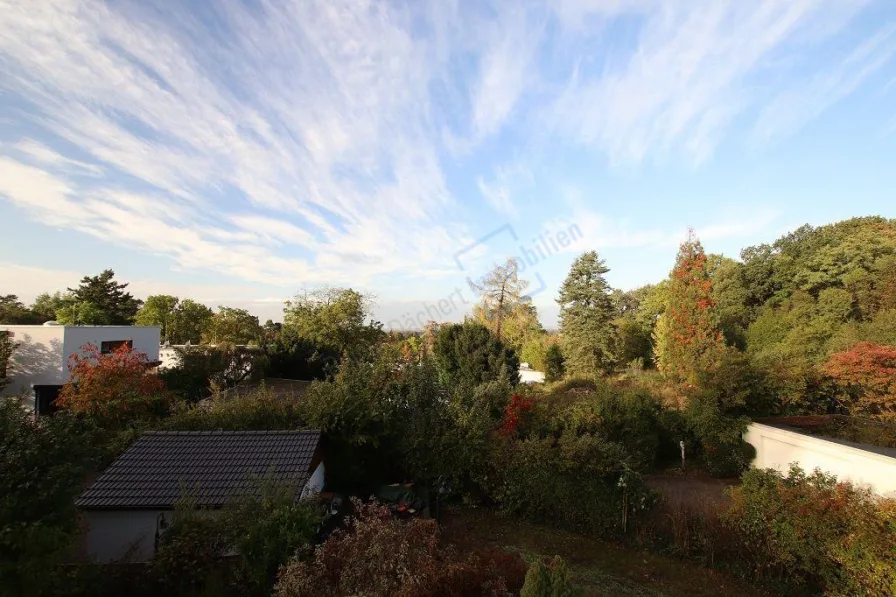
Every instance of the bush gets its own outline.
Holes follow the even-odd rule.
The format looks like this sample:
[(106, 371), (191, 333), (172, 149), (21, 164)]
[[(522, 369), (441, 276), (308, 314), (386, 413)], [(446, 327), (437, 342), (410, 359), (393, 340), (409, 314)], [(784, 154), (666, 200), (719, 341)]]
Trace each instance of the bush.
[(23, 409), (19, 400), (11, 398), (0, 398), (0, 520), (0, 590), (15, 595), (36, 595), (48, 580), (47, 570), (64, 557), (73, 541), (77, 528), (74, 501), (81, 490), (84, 477), (93, 467), (96, 457), (92, 446), (95, 429), (91, 423), (65, 413), (35, 421), (32, 414)]
[(355, 516), (348, 520), (346, 529), (336, 531), (316, 549), (313, 560), (307, 562), (295, 560), (281, 569), (275, 591), (277, 597), (376, 595), (396, 595), (402, 597), (489, 595), (509, 595), (508, 589), (519, 590), (523, 566), (520, 558), (491, 552), (470, 554), (462, 560), (439, 545), (440, 535), (436, 522), (417, 519), (402, 521), (391, 518), (388, 509), (375, 503), (366, 504), (354, 499)]
[(291, 559), (308, 552), (321, 519), (319, 510), (313, 501), (294, 501), (295, 491), (287, 487), (278, 487), (268, 480), (261, 479), (257, 495), (244, 497), (229, 504), (221, 511), (197, 510), (188, 496), (177, 505), (173, 524), (160, 538), (157, 552), (151, 564), (150, 577), (161, 592), (167, 595), (215, 595), (225, 591), (234, 595), (269, 595), (276, 579), (277, 570)]
[(557, 439), (553, 437), (519, 440), (506, 439), (494, 444), (490, 495), (504, 510), (538, 520), (550, 521), (575, 530), (591, 532), (606, 537), (621, 536), (627, 529), (633, 516), (641, 514), (649, 504), (649, 495), (643, 488), (641, 478), (627, 466), (625, 449), (599, 435), (587, 433), (580, 436), (567, 429)]
[(177, 366), (161, 371), (160, 376), (169, 390), (190, 404), (212, 395), (213, 391), (233, 387), (245, 381), (258, 380), (262, 378), (267, 360), (263, 352), (255, 347), (238, 346), (224, 343), (215, 346), (200, 346), (177, 349), (179, 362)]
[(237, 431), (248, 430), (289, 430), (303, 427), (297, 400), (279, 398), (275, 392), (262, 386), (255, 390), (228, 398), (223, 396), (213, 399), (207, 404), (191, 405), (183, 402), (176, 408), (172, 416), (162, 422), (161, 427), (165, 429), (190, 431), (217, 430)]
[(794, 465), (786, 476), (772, 470), (750, 470), (743, 477), (743, 484), (732, 491), (733, 503), (725, 519), (742, 537), (755, 578), (793, 587), (801, 587), (831, 595), (891, 595), (896, 594), (896, 501), (875, 497), (868, 491), (818, 471), (807, 474)]

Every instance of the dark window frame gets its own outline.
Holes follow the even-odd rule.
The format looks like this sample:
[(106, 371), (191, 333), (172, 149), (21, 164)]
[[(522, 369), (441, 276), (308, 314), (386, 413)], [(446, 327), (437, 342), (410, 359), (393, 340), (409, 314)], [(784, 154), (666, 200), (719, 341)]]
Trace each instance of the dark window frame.
[(131, 338), (126, 340), (119, 340), (101, 341), (100, 346), (100, 353), (104, 355), (110, 354), (116, 350), (123, 345), (127, 345), (129, 349), (133, 349), (133, 341)]

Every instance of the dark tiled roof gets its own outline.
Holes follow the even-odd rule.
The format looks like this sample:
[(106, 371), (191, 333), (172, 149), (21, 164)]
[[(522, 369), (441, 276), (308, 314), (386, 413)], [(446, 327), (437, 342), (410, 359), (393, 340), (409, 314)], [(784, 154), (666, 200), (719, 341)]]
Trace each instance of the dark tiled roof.
[(300, 491), (310, 476), (313, 457), (320, 441), (320, 431), (155, 431), (145, 433), (114, 462), (77, 500), (77, 506), (86, 509), (172, 508), (183, 492), (196, 498), (198, 506), (217, 507), (257, 486), (260, 479), (270, 479), (278, 484), (286, 484)]

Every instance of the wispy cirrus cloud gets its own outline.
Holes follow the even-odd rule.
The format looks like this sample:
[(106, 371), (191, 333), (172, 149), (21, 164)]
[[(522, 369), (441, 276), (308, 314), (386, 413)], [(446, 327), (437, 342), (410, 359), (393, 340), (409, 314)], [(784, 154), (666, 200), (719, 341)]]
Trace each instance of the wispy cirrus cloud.
[[(289, 287), (318, 283), (368, 284), (383, 275), (429, 280), (450, 276), (453, 252), (473, 241), (478, 222), (521, 215), (520, 191), (543, 182), (532, 174), (542, 157), (570, 144), (625, 167), (674, 157), (695, 165), (707, 162), (738, 119), (753, 119), (745, 129), (763, 142), (789, 134), (851, 94), (892, 61), (895, 34), (885, 23), (864, 39), (843, 38), (842, 33), (871, 0), (756, 0), (587, 0), (414, 3), (343, 0), (223, 0), (213, 3), (98, 2), (93, 0), (0, 0), (0, 103), (12, 98), (14, 117), (1, 119), (0, 198), (32, 218), (166, 258), (175, 267), (215, 272), (251, 282)], [(638, 246), (656, 235), (592, 217), (594, 229), (619, 246)], [(806, 57), (836, 41), (841, 50), (825, 62), (808, 64)], [(568, 206), (558, 214), (527, 213), (527, 218), (573, 218), (578, 214)]]
[[(665, 160), (674, 155), (684, 156), (686, 161), (698, 164), (708, 159), (731, 127), (734, 120), (767, 100), (770, 82), (804, 73), (806, 56), (839, 33), (869, 1), (842, 2), (838, 0), (757, 1), (749, 2), (710, 0), (655, 2), (640, 0), (595, 1), (566, 0), (560, 4), (560, 13), (571, 27), (580, 29), (589, 23), (606, 23), (623, 11), (639, 21), (633, 49), (608, 49), (597, 66), (579, 63), (546, 119), (558, 132), (582, 144), (602, 150), (615, 165), (636, 165), (647, 159)], [(797, 110), (785, 115), (784, 100), (760, 117), (759, 127), (789, 133), (830, 105), (850, 94), (862, 80), (889, 60), (889, 29), (886, 25), (874, 39), (860, 43), (850, 55), (822, 66), (812, 92), (815, 101), (808, 113)], [(825, 90), (832, 93), (823, 100), (819, 99)], [(771, 124), (774, 113), (781, 119)]]

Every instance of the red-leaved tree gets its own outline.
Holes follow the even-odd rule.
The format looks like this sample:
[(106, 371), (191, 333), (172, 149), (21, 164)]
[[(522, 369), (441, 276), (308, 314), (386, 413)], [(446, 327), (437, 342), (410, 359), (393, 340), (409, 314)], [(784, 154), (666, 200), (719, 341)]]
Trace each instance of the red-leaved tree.
[(534, 405), (534, 399), (518, 394), (514, 394), (506, 407), (501, 430), (502, 434), (510, 436), (515, 435), (520, 424), (521, 418), (527, 413), (531, 411)]
[(670, 278), (666, 311), (658, 325), (657, 338), (657, 360), (660, 370), (669, 377), (685, 382), (694, 383), (699, 372), (711, 369), (721, 355), (724, 344), (714, 301), (706, 254), (693, 231), (689, 231), (688, 238), (681, 245)]
[(863, 342), (854, 346), (849, 350), (833, 354), (824, 367), (825, 371), (847, 390), (854, 399), (856, 410), (890, 420), (896, 419), (896, 347)]
[(57, 401), (58, 406), (89, 415), (111, 424), (121, 424), (131, 420), (150, 416), (157, 405), (164, 400), (164, 384), (151, 370), (146, 354), (135, 351), (125, 343), (109, 354), (102, 354), (95, 345), (88, 343), (81, 347), (81, 354), (73, 354), (69, 360), (70, 380), (63, 386)]

